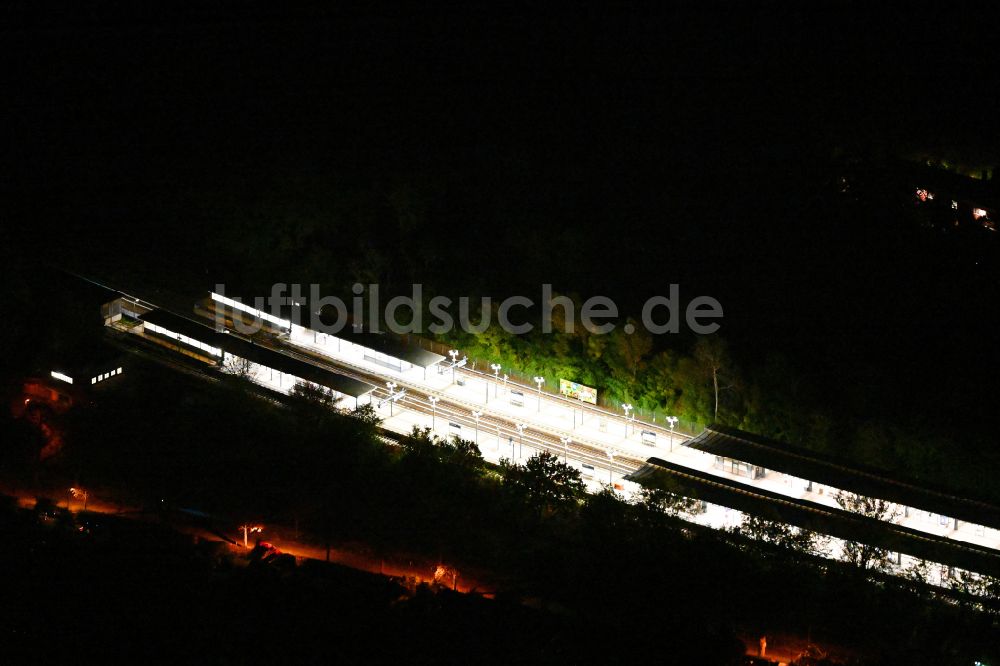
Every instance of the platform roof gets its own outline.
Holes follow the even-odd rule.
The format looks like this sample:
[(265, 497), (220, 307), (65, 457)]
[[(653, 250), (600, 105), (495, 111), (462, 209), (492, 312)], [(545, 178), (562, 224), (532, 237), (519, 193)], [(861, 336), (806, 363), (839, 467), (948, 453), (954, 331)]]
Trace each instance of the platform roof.
[(142, 316), (143, 320), (171, 331), (200, 341), (260, 365), (271, 368), (330, 389), (344, 395), (359, 397), (367, 394), (376, 388), (373, 384), (352, 378), (315, 364), (289, 355), (229, 333), (216, 332), (213, 328), (186, 317), (180, 316), (165, 310), (155, 310)]
[(122, 293), (103, 284), (97, 280), (68, 271), (56, 270), (53, 274), (55, 284), (81, 302), (90, 305), (102, 305), (122, 296)]
[[(294, 303), (285, 302), (273, 308), (268, 301), (268, 296), (263, 297), (263, 303), (256, 302), (256, 298), (230, 294), (227, 290), (222, 296), (229, 298), (242, 304), (271, 316), (286, 320), (292, 323), (307, 327), (310, 322), (310, 314), (307, 309)], [(249, 321), (253, 316), (249, 313), (241, 312), (242, 316)], [(217, 293), (210, 290), (209, 294)]]
[(900, 478), (885, 471), (858, 465), (739, 430), (713, 424), (685, 445), (704, 452), (737, 460), (857, 494), (891, 501), (906, 506), (931, 512), (968, 522), (1000, 529), (1000, 508), (987, 502)]
[(178, 315), (172, 312), (161, 309), (156, 309), (142, 315), (140, 320), (160, 326), (173, 332), (187, 336), (218, 347), (213, 336), (220, 334), (212, 327), (190, 318)]
[[(333, 336), (400, 360), (422, 368), (429, 368), (443, 361), (445, 357), (403, 340), (391, 333), (376, 333), (368, 331), (358, 331), (348, 325), (344, 327)], [(308, 328), (312, 322), (313, 314), (305, 308), (292, 304), (284, 304), (273, 310), (266, 304), (263, 311), (271, 315)], [(321, 322), (331, 326), (338, 321), (339, 314), (329, 308), (325, 308), (315, 314)], [(256, 307), (252, 299), (241, 299), (245, 305)], [(238, 300), (238, 296), (227, 293), (226, 297)], [(262, 323), (275, 329), (268, 321)], [(247, 313), (242, 313), (245, 318), (252, 317)]]
[(368, 331), (358, 331), (348, 326), (334, 336), (341, 339), (406, 362), (418, 367), (425, 368), (431, 367), (443, 361), (445, 357), (412, 344), (408, 344), (389, 333), (376, 333)]
[(863, 543), (927, 560), (985, 574), (1000, 575), (1000, 551), (922, 532), (896, 524), (806, 500), (786, 496), (726, 478), (680, 466), (655, 457), (647, 460), (645, 465), (625, 478), (651, 488), (659, 488), (681, 495), (737, 510), (765, 519), (783, 523), (846, 540)]

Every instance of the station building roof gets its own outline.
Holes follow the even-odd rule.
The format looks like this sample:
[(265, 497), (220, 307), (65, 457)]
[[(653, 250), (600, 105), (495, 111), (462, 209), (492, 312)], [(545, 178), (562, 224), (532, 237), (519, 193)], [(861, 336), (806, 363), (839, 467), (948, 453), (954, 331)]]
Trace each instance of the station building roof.
[(91, 378), (101, 374), (115, 371), (119, 367), (126, 365), (125, 355), (119, 350), (102, 345), (92, 345), (85, 349), (78, 350), (72, 355), (66, 354), (50, 362), (49, 375), (57, 378), (68, 377), (72, 379), (74, 384), (84, 386), (91, 384)]
[(376, 388), (373, 384), (352, 378), (315, 364), (289, 355), (229, 333), (218, 332), (209, 326), (165, 310), (155, 310), (142, 316), (142, 320), (171, 331), (200, 341), (256, 364), (270, 368), (328, 388), (338, 393), (356, 398), (369, 393)]
[(648, 459), (645, 465), (625, 478), (651, 488), (659, 488), (680, 495), (726, 507), (765, 519), (788, 524), (804, 529), (850, 541), (867, 544), (934, 562), (990, 575), (1000, 575), (1000, 551), (923, 532), (849, 511), (779, 494), (736, 481), (674, 464), (655, 457)]
[(686, 443), (689, 447), (711, 454), (737, 460), (860, 495), (887, 500), (904, 506), (927, 511), (968, 522), (1000, 529), (1000, 507), (977, 499), (960, 496), (955, 493), (896, 477), (885, 471), (866, 467), (735, 429), (711, 424), (705, 431)]

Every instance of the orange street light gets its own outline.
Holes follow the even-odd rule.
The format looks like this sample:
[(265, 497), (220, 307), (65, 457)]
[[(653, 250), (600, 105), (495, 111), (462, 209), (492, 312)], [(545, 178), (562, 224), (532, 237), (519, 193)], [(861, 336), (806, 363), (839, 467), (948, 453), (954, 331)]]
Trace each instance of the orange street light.
[(68, 489), (72, 497), (78, 499), (82, 499), (84, 503), (83, 510), (86, 511), (87, 509), (87, 502), (89, 498), (89, 493), (85, 490), (80, 488), (72, 487)]
[(244, 524), (238, 528), (243, 531), (244, 548), (248, 548), (248, 533), (261, 533), (264, 527), (255, 525)]

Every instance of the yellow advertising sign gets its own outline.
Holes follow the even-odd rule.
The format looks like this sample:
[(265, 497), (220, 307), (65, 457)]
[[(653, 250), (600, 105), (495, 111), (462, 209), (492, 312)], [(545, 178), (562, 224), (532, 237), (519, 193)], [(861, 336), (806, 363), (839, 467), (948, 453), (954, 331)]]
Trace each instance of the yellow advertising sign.
[(560, 393), (570, 398), (581, 400), (581, 401), (596, 405), (597, 389), (560, 378)]

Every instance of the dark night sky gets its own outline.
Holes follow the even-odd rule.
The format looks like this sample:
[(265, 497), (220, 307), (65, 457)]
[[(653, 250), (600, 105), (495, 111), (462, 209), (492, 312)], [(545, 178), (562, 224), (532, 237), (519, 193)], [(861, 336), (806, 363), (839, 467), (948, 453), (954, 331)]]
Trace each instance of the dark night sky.
[(993, 140), (989, 81), (997, 57), (968, 16), (962, 21), (927, 12), (875, 17), (848, 7), (799, 13), (778, 8), (734, 13), (731, 9), (637, 11), (634, 15), (578, 10), (564, 13), (435, 11), (417, 17), (322, 11), (318, 9), (237, 11), (237, 4), (215, 3), (216, 10), (28, 11), (7, 25), (8, 127), (38, 169), (53, 169), (52, 160), (37, 164), (38, 157), (57, 157), (64, 170), (93, 166), (79, 161), (96, 148), (104, 152), (89, 158), (129, 158), (142, 162), (142, 173), (192, 168), (208, 159), (256, 167), (262, 157), (297, 164), (308, 161), (348, 161), (353, 167), (367, 156), (385, 169), (385, 152), (396, 153), (398, 167), (422, 160), (462, 162), (498, 146), (512, 146), (549, 156), (560, 167), (601, 174), (616, 167), (648, 172), (650, 166), (674, 177), (682, 169), (692, 176), (730, 170), (748, 162), (780, 163), (819, 142), (918, 135), (951, 143), (981, 143), (985, 133)]
[[(536, 223), (569, 229), (560, 252), (577, 260), (549, 278), (584, 294), (608, 291), (646, 296), (662, 281), (719, 297), (748, 348), (763, 340), (827, 358), (832, 366), (861, 354), (871, 376), (891, 375), (911, 387), (932, 382), (967, 402), (993, 389), (993, 340), (996, 276), (979, 274), (946, 252), (932, 263), (881, 233), (876, 240), (845, 222), (816, 221), (815, 203), (834, 147), (875, 154), (915, 148), (948, 149), (973, 160), (998, 161), (996, 43), (983, 16), (920, 9), (874, 15), (861, 4), (740, 9), (705, 2), (671, 9), (650, 3), (628, 13), (587, 4), (567, 11), (496, 8), (480, 12), (454, 4), (410, 16), (300, 4), (293, 9), (234, 3), (94, 4), (21, 2), (3, 9), (3, 188), (7, 220), (36, 248), (37, 228), (45, 228), (45, 244), (58, 243), (62, 226), (85, 227), (93, 240), (126, 234), (150, 240), (139, 220), (152, 218), (157, 198), (195, 183), (253, 191), (279, 174), (312, 173), (376, 179), (411, 173), (440, 173), (484, 197), (460, 205), (489, 207), (499, 200)], [(572, 228), (606, 224), (608, 240), (599, 247), (574, 247)]]
[(628, 15), (584, 10), (563, 13), (438, 11), (415, 17), (312, 10), (237, 11), (236, 4), (216, 3), (217, 10), (115, 12), (108, 2), (104, 11), (43, 14), (27, 10), (6, 31), (9, 125), (28, 159), (45, 146), (38, 169), (51, 169), (54, 156), (64, 170), (89, 168), (80, 152), (142, 161), (142, 173), (170, 172), (210, 159), (255, 167), (261, 158), (298, 163), (317, 160), (356, 165), (368, 158), (384, 170), (386, 152), (395, 153), (400, 168), (424, 160), (464, 162), (494, 147), (513, 145), (589, 173), (657, 168), (667, 175), (725, 172), (748, 162), (780, 163), (818, 142), (915, 134), (978, 145), (993, 126), (990, 79), (997, 60), (986, 40), (946, 15), (909, 12), (876, 18), (846, 7), (816, 11), (647, 10)]

